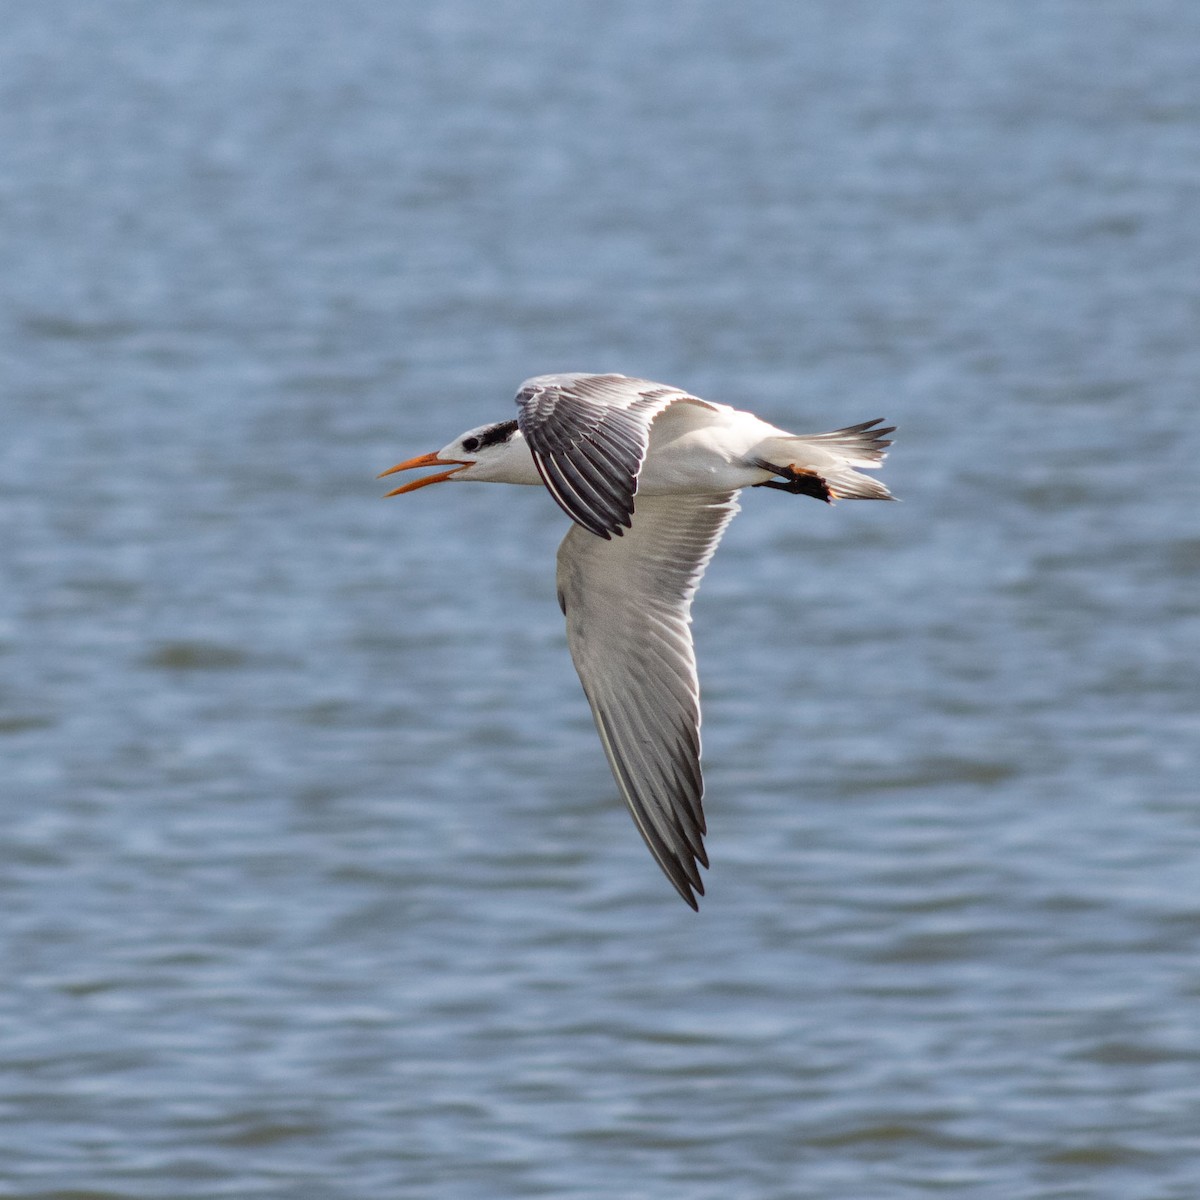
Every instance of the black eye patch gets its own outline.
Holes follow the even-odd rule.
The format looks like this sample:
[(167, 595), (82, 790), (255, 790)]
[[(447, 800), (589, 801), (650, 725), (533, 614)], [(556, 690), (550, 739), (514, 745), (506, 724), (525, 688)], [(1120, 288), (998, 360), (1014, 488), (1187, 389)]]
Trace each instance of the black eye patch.
[(483, 448), (509, 441), (517, 428), (517, 420), (508, 420), (494, 425), (483, 431), (478, 439), (478, 446), (473, 448)]

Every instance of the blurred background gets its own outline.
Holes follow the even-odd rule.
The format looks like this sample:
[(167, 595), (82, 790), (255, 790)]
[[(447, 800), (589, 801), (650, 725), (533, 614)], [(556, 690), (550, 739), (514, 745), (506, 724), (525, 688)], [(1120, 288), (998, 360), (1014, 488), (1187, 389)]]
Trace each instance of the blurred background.
[[(1200, 8), (1184, 0), (604, 2), (347, 0), (337, 5), (45, 1), (6, 9), (0, 64), (0, 1197), (321, 1197), (830, 1200), (1193, 1197), (1200, 1166), (1199, 692)], [(513, 411), (510, 398), (526, 375), (572, 369), (645, 375), (810, 433), (882, 415), (901, 427), (883, 477), (904, 503), (825, 506), (768, 490), (749, 493), (697, 600), (712, 868), (698, 917), (672, 894), (619, 803), (564, 645), (552, 574), (565, 518), (537, 489), (438, 488), (384, 503), (377, 471)]]

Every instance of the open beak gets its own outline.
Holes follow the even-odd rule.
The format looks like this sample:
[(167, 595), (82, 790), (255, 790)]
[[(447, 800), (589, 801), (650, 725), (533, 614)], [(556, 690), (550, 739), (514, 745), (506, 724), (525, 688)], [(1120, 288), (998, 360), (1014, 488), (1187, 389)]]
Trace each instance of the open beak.
[(416, 480), (395, 489), (385, 494), (385, 498), (414, 491), (423, 487), (449, 479), (454, 474), (472, 464), (461, 460), (442, 459), (435, 453), (430, 453), (404, 461), (382, 472), (377, 478), (382, 478), (397, 472), (423, 467), (452, 465), (452, 469), (433, 474)]

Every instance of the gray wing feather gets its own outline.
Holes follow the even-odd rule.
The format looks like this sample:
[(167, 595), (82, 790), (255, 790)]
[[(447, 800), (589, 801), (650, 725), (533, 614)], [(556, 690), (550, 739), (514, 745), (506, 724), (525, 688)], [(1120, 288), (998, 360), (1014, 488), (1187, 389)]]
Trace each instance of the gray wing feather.
[(569, 647), (617, 785), (650, 851), (685, 901), (695, 909), (704, 890), (698, 867), (709, 866), (702, 839), (706, 828), (702, 805), (699, 692), (690, 626), (691, 601), (723, 531), (738, 509), (734, 494), (643, 498), (629, 532), (617, 542), (594, 537), (582, 524), (571, 527), (558, 553), (558, 590), (566, 621)]
[(578, 525), (603, 539), (619, 536), (631, 526), (638, 478), (648, 445), (651, 424), (660, 411), (678, 400), (705, 403), (677, 389), (620, 375), (561, 374), (536, 377), (525, 382), (517, 393), (518, 421), (540, 475), (554, 499)]

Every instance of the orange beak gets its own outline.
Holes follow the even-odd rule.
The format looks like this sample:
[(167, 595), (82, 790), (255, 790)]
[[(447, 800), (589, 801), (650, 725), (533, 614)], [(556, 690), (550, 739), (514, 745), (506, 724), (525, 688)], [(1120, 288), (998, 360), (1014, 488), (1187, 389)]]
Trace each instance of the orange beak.
[(446, 480), (459, 471), (473, 464), (459, 460), (440, 459), (436, 453), (430, 453), (407, 460), (382, 472), (377, 478), (381, 478), (401, 471), (432, 466), (442, 466), (454, 464), (451, 470), (444, 471), (427, 476), (404, 485), (385, 494), (385, 498), (414, 491), (423, 487)]

